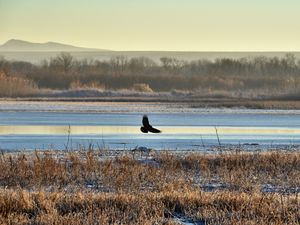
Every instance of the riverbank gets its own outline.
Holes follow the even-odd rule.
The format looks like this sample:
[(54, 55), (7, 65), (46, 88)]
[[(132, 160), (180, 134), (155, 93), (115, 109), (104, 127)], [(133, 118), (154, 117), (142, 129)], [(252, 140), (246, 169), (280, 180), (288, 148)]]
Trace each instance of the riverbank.
[(2, 153), (0, 159), (0, 199), (0, 221), (5, 224), (14, 223), (24, 224), (31, 223), (53, 224), (57, 223), (64, 224), (110, 224), (114, 223), (133, 224), (182, 224), (186, 222), (202, 224), (299, 224), (299, 201), (298, 197), (300, 182), (300, 153), (294, 151), (244, 152), (237, 151), (225, 153), (221, 151), (212, 154), (165, 151), (117, 151), (101, 149), (97, 150), (88, 149), (79, 151), (45, 151)]
[(300, 110), (300, 100), (278, 99), (251, 99), (229, 98), (190, 98), (186, 97), (182, 98), (141, 97), (108, 97), (94, 98), (96, 97), (74, 98), (0, 98), (0, 111), (8, 110), (13, 111), (63, 111), (67, 110), (71, 111), (75, 110), (79, 111), (114, 112), (114, 109), (118, 108), (120, 112), (127, 112), (131, 111), (140, 112), (158, 112), (162, 111), (171, 112), (191, 112), (206, 109), (236, 109), (234, 108), (245, 109), (290, 110)]

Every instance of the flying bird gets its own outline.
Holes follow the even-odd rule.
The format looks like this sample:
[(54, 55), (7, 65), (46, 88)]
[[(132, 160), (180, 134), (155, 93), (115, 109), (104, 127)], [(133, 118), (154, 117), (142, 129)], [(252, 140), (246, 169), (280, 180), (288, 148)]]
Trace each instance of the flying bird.
[(147, 115), (144, 115), (142, 120), (143, 126), (139, 129), (144, 133), (149, 133), (147, 132), (156, 133), (161, 133), (161, 131), (157, 129), (152, 127), (149, 123), (149, 121)]

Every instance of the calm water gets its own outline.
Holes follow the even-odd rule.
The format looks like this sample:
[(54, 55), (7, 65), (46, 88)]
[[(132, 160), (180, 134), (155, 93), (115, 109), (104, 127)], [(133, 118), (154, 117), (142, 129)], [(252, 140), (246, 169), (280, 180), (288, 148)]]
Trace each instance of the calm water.
[(83, 146), (87, 147), (90, 143), (96, 147), (101, 147), (125, 149), (130, 149), (136, 146), (144, 146), (159, 149), (176, 149), (209, 150), (219, 145), (215, 128), (216, 127), (219, 136), (220, 144), (229, 147), (234, 147), (239, 146), (246, 149), (265, 149), (270, 147), (277, 148), (286, 148), (297, 147), (300, 143), (300, 114), (264, 113), (255, 112), (247, 113), (242, 113), (237, 110), (230, 113), (223, 113), (219, 111), (213, 112), (189, 113), (160, 113), (148, 114), (150, 121), (155, 127), (159, 128), (164, 132), (161, 134), (143, 134), (138, 130), (141, 124), (142, 114), (129, 113), (125, 114), (115, 113), (37, 112), (0, 112), (0, 148), (12, 150), (31, 149), (64, 149), (66, 146), (76, 148)]

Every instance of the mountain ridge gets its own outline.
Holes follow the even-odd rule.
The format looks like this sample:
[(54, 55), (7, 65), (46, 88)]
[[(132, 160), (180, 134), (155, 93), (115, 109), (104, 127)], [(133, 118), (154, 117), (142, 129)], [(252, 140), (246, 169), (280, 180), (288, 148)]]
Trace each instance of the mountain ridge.
[(0, 45), (0, 52), (5, 52), (3, 51), (12, 52), (20, 52), (24, 51), (31, 52), (53, 52), (70, 51), (87, 52), (91, 52), (102, 51), (100, 52), (107, 51), (111, 51), (109, 50), (103, 49), (89, 48), (74, 46), (72, 45), (55, 42), (50, 41), (43, 43), (38, 43), (32, 42), (16, 39), (11, 39), (4, 43), (4, 44)]

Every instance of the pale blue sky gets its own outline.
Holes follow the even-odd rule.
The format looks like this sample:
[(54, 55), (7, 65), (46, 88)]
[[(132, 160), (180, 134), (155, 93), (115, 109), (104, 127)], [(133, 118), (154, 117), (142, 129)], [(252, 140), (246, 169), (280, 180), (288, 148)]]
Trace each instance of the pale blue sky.
[(250, 1), (242, 0), (213, 0), (209, 1), (197, 0), (58, 0), (0, 0), (0, 44), (12, 38), (38, 42), (54, 41), (87, 47), (92, 47), (116, 50), (164, 50), (199, 51), (300, 51), (300, 0), (254, 0)]

